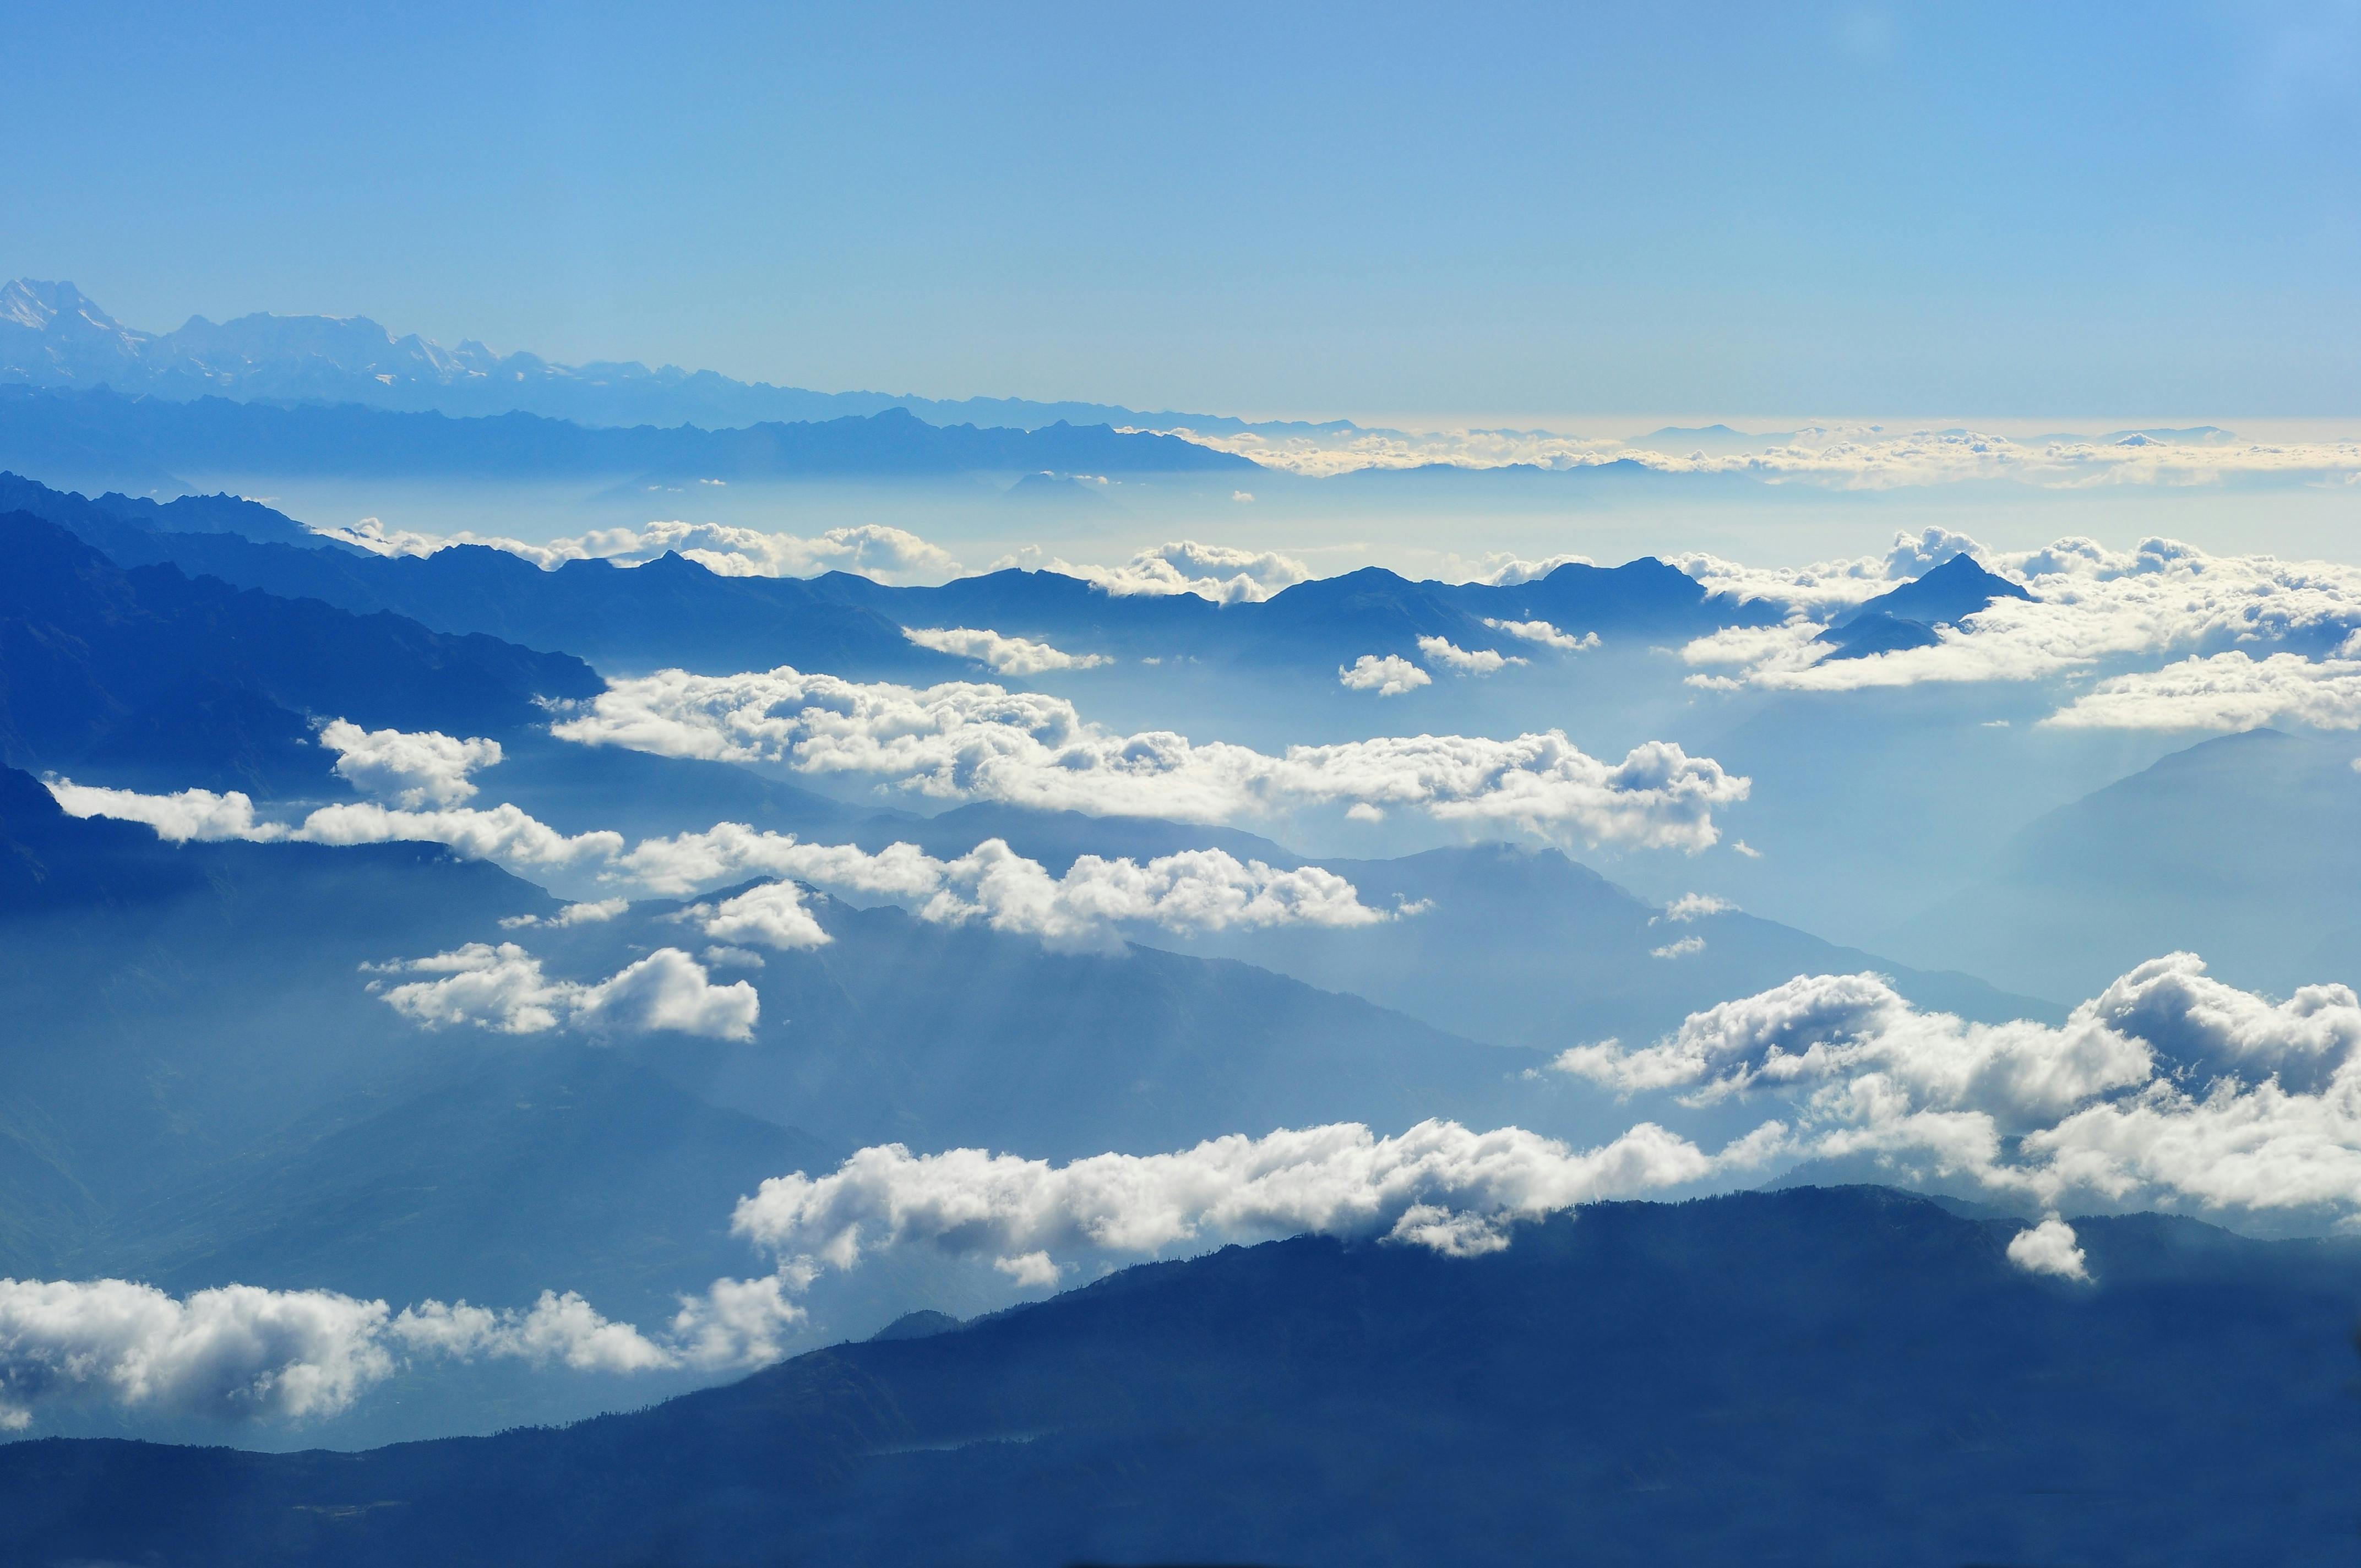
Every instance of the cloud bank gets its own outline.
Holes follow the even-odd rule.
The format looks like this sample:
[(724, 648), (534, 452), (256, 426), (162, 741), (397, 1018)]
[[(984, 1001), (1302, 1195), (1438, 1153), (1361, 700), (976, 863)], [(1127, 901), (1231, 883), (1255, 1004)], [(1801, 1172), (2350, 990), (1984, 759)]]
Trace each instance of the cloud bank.
[[(1377, 924), (1398, 915), (1363, 905), (1352, 883), (1319, 867), (1279, 870), (1216, 850), (1184, 851), (1142, 862), (1085, 855), (1057, 877), (995, 838), (952, 861), (936, 859), (904, 842), (872, 854), (853, 847), (808, 844), (727, 823), (708, 832), (645, 842), (629, 859), (632, 872), (652, 886), (684, 889), (759, 872), (906, 903), (922, 918), (942, 925), (981, 920), (995, 930), (1033, 937), (1053, 950), (1120, 952), (1122, 926), (1137, 924), (1191, 933), (1286, 926), (1348, 927)], [(821, 945), (829, 940), (791, 883), (773, 883), (690, 912), (709, 938), (787, 949)]]
[[(257, 819), (250, 797), (196, 790), (150, 796), (50, 780), (48, 787), (69, 813), (142, 821), (173, 842), (194, 839), (356, 844), (401, 839), (439, 843), (527, 874), (556, 869), (586, 873), (646, 894), (675, 896), (759, 874), (906, 902), (924, 918), (945, 925), (981, 919), (998, 930), (1034, 937), (1059, 950), (1121, 951), (1124, 924), (1191, 932), (1296, 924), (1337, 927), (1372, 924), (1408, 912), (1369, 909), (1348, 880), (1315, 866), (1280, 870), (1221, 850), (1189, 850), (1145, 861), (1083, 855), (1058, 877), (996, 838), (950, 861), (899, 842), (873, 854), (851, 846), (819, 845), (726, 821), (704, 831), (644, 840), (627, 850), (620, 833), (561, 836), (511, 805), (412, 814), (370, 806), (324, 807), (295, 826)], [(621, 1000), (653, 993), (698, 995), (673, 948), (642, 961), (660, 969), (604, 982), (611, 991), (548, 981), (522, 948), (474, 945), (422, 963), (445, 964), (442, 980), (415, 981), (394, 1004), (433, 1025), (467, 1022), (511, 1033), (541, 1032), (568, 1021), (579, 1025), (680, 1027), (674, 1024), (632, 1025)], [(739, 894), (703, 917), (705, 934), (718, 941), (791, 949), (829, 940), (792, 887), (773, 886)], [(625, 906), (620, 898), (572, 903), (553, 916), (510, 916), (504, 928), (559, 927), (615, 917)]]
[(500, 1358), (592, 1373), (741, 1369), (779, 1359), (781, 1334), (803, 1315), (782, 1293), (778, 1279), (718, 1281), (704, 1296), (684, 1298), (670, 1329), (654, 1338), (598, 1314), (578, 1294), (544, 1291), (530, 1310), (499, 1310), (428, 1300), (394, 1313), (387, 1303), (322, 1290), (279, 1290), (233, 1284), (175, 1298), (151, 1286), (114, 1278), (85, 1281), (0, 1280), (0, 1430), (24, 1431), (40, 1406), (93, 1403), (230, 1422), (317, 1418), (337, 1414), (417, 1357)]
[(1811, 976), (1694, 1014), (1664, 1039), (1634, 1049), (1611, 1041), (1564, 1052), (1555, 1067), (1623, 1093), (1674, 1091), (1691, 1107), (1769, 1093), (1789, 1105), (1798, 1157), (1871, 1157), (1911, 1179), (1972, 1182), (1995, 1197), (2056, 1212), (2070, 1202), (2224, 1214), (2295, 1213), (2351, 1228), (2361, 1224), (2361, 1000), (2345, 985), (2308, 986), (2278, 1002), (2213, 980), (2195, 955), (2179, 952), (2136, 967), (2055, 1027), (2026, 1021), (1988, 1025), (1913, 1007), (1876, 974)]
[(2021, 440), (1967, 429), (1894, 428), (1872, 424), (1817, 424), (1729, 444), (1735, 450), (1681, 450), (1543, 431), (1476, 428), (1422, 432), (1375, 429), (1206, 432), (1178, 426), (1162, 431), (1288, 472), (1318, 477), (1373, 468), (1396, 469), (1440, 465), (1479, 469), (1520, 465), (1563, 471), (1620, 464), (1659, 474), (1751, 477), (1767, 484), (1813, 484), (1833, 488), (1882, 489), (1999, 480), (2054, 490), (2125, 485), (2181, 487), (2238, 480), (2336, 481), (2361, 473), (2361, 439), (2279, 443), (2242, 440), (2227, 432), (2048, 436)]
[(1214, 822), (1312, 806), (1419, 806), (1439, 818), (1517, 826), (1547, 839), (1700, 850), (1719, 840), (1713, 811), (1746, 798), (1750, 782), (1670, 742), (1645, 742), (1615, 764), (1587, 755), (1556, 729), (1507, 740), (1426, 735), (1291, 748), (1278, 757), (1224, 741), (1200, 745), (1169, 730), (1126, 735), (1089, 722), (1065, 699), (961, 682), (926, 688), (853, 682), (783, 666), (767, 672), (709, 677), (675, 670), (612, 682), (581, 716), (553, 726), (560, 739), (667, 755), (785, 764), (805, 773), (873, 774), (891, 786), (938, 800), (993, 800), (1045, 809)]

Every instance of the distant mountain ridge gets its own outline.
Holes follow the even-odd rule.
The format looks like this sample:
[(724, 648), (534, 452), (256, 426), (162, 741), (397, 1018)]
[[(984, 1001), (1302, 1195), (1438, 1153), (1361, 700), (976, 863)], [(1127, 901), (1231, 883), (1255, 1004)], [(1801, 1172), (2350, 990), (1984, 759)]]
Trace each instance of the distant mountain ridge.
[(1058, 423), (1032, 431), (928, 424), (901, 408), (826, 421), (708, 430), (695, 426), (593, 427), (523, 411), (473, 417), (373, 409), (353, 404), (242, 402), (211, 395), (185, 403), (157, 396), (0, 385), (0, 466), (57, 477), (159, 488), (159, 477), (176, 473), (315, 474), (489, 479), (545, 477), (671, 482), (825, 477), (943, 477), (969, 472), (1126, 474), (1266, 472), (1248, 459), (1174, 436)]
[(247, 315), (218, 323), (197, 315), (171, 333), (154, 334), (126, 327), (69, 282), (20, 279), (0, 286), (0, 384), (148, 394), (184, 401), (210, 396), (270, 402), (344, 402), (403, 411), (476, 416), (522, 411), (592, 426), (675, 425), (733, 428), (768, 422), (822, 422), (902, 409), (933, 425), (975, 424), (1030, 430), (1060, 422), (1224, 432), (1351, 429), (1347, 422), (1274, 422), (1252, 425), (1229, 416), (1135, 410), (1116, 405), (1005, 398), (938, 399), (866, 391), (828, 393), (632, 361), (560, 365), (529, 353), (498, 354), (473, 339), (450, 349), (414, 334), (399, 335), (367, 317)]
[(170, 563), (122, 566), (53, 521), (19, 510), (0, 512), (0, 762), (50, 768), (97, 762), (122, 781), (147, 778), (165, 786), (289, 791), (326, 783), (329, 757), (310, 742), (310, 718), (346, 718), (367, 726), (499, 734), (544, 718), (537, 698), (589, 696), (602, 685), (582, 662), (478, 635), (447, 636), (390, 613), (358, 615), (311, 598), (289, 598), (185, 574)]

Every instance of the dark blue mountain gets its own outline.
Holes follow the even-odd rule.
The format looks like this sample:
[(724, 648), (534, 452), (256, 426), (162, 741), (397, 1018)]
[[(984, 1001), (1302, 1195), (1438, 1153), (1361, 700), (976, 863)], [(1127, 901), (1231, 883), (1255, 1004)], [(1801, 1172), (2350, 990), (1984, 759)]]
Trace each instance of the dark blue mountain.
[[(1915, 626), (1922, 630), (1955, 624), (2003, 598), (2029, 602), (2032, 597), (2023, 587), (1986, 570), (1970, 555), (1961, 553), (1911, 581), (1858, 605), (1833, 621), (1825, 640), (1839, 642), (1850, 656), (1857, 656), (1873, 641), (1884, 646), (1909, 646), (1898, 626)], [(1926, 632), (1926, 641), (1933, 641), (1931, 631)]]
[(159, 531), (61, 491), (19, 480), (0, 494), (61, 524), (126, 563), (164, 562), (281, 596), (313, 598), (359, 612), (389, 610), (445, 630), (485, 633), (533, 646), (563, 648), (610, 667), (673, 663), (714, 673), (791, 664), (844, 674), (924, 680), (972, 677), (973, 664), (910, 645), (900, 629), (967, 626), (1046, 640), (1072, 652), (1326, 665), (1370, 652), (1419, 658), (1418, 637), (1444, 635), (1460, 647), (1532, 654), (1532, 646), (1483, 624), (1484, 620), (1548, 620), (1568, 633), (1673, 638), (1776, 619), (1772, 607), (1709, 594), (1692, 577), (1649, 557), (1609, 569), (1571, 563), (1533, 582), (1513, 585), (1415, 583), (1378, 567), (1296, 585), (1263, 602), (1217, 605), (1193, 595), (1117, 597), (1063, 574), (1008, 569), (932, 587), (890, 587), (853, 574), (829, 573), (810, 579), (720, 576), (675, 555), (637, 568), (581, 560), (547, 572), (501, 550), (465, 545), (423, 557), (378, 558), (341, 549), (258, 543), (232, 534)]
[(2003, 1255), (2014, 1229), (1878, 1188), (1805, 1189), (1668, 1204), (1601, 1204), (1521, 1228), (1505, 1252), (1457, 1259), (1407, 1246), (1304, 1238), (1132, 1269), (1038, 1305), (813, 1352), (735, 1385), (583, 1424), (343, 1455), (45, 1440), (0, 1446), (0, 1546), (12, 1562), (155, 1562), (183, 1565), (707, 1565), (1135, 1563), (1751, 1564), (2328, 1563), (2349, 1556), (2361, 1432), (2348, 1339), (2361, 1263), (2350, 1245), (2250, 1242), (2190, 1221), (2147, 1216), (2076, 1222), (2094, 1284), (2028, 1276)]
[(591, 427), (521, 412), (457, 420), (437, 412), (400, 412), (346, 403), (281, 406), (205, 397), (193, 401), (0, 386), (0, 466), (38, 475), (181, 471), (500, 478), (787, 478), (818, 477), (943, 477), (972, 471), (1089, 473), (1264, 472), (1249, 460), (1175, 437), (1059, 422), (1032, 431), (929, 425), (902, 408), (818, 422), (769, 422), (714, 432), (692, 426)]
[(308, 740), (310, 718), (343, 717), (365, 725), (481, 735), (507, 732), (543, 718), (537, 697), (586, 697), (602, 687), (588, 667), (567, 655), (542, 653), (481, 635), (448, 636), (392, 614), (357, 615), (313, 599), (293, 599), (186, 575), (170, 564), (124, 568), (57, 526), (26, 512), (0, 513), (0, 761), (43, 768), (102, 762), (113, 777), (290, 792), (325, 779), (329, 759)]

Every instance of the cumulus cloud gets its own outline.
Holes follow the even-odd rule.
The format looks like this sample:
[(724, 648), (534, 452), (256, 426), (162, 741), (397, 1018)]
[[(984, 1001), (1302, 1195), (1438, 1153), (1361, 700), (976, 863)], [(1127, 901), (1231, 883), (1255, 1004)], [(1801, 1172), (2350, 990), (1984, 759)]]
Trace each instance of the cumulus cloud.
[(1726, 1169), (1756, 1168), (1775, 1153), (1784, 1130), (1773, 1124), (1714, 1156), (1655, 1125), (1641, 1124), (1609, 1145), (1584, 1152), (1516, 1127), (1479, 1133), (1446, 1121), (1428, 1121), (1389, 1138), (1354, 1123), (1214, 1139), (1176, 1153), (1149, 1156), (1103, 1154), (1062, 1166), (971, 1148), (917, 1157), (898, 1144), (862, 1148), (829, 1175), (774, 1177), (738, 1205), (732, 1229), (775, 1255), (798, 1277), (855, 1266), (865, 1253), (910, 1244), (994, 1260), (1017, 1277), (1045, 1281), (1060, 1254), (1153, 1255), (1175, 1247), (1304, 1233), (1378, 1237), (1464, 1256), (1503, 1248), (1516, 1223), (1591, 1201), (1693, 1184)]
[(2040, 722), (2049, 727), (2093, 729), (2242, 730), (2277, 722), (2337, 729), (2361, 729), (2361, 661), (2346, 658), (2314, 661), (2283, 652), (2257, 659), (2238, 649), (2206, 657), (2192, 657), (2153, 672), (2140, 672), (2106, 679)]
[(1440, 636), (1421, 636), (1416, 642), (1422, 655), (1440, 665), (1466, 674), (1488, 674), (1507, 666), (1526, 664), (1527, 661), (1521, 657), (1504, 655), (1494, 650), (1465, 651)]
[(1119, 566), (1077, 565), (1060, 559), (1041, 563), (1037, 552), (1025, 558), (1010, 557), (996, 565), (1046, 565), (1048, 569), (1084, 580), (1113, 597), (1195, 595), (1220, 603), (1257, 602), (1312, 576), (1310, 567), (1299, 560), (1272, 552), (1257, 552), (1179, 540), (1139, 553)]
[(1577, 638), (1560, 630), (1551, 622), (1540, 620), (1521, 621), (1484, 618), (1483, 625), (1523, 641), (1563, 651), (1581, 651), (1598, 647), (1601, 639), (1595, 630)]
[(456, 806), (472, 797), (478, 790), (467, 775), (475, 770), (498, 764), (503, 756), (499, 742), (487, 739), (458, 739), (434, 731), (366, 730), (339, 718), (321, 729), (320, 744), (339, 753), (334, 771), (360, 791), (404, 808)]
[(0, 1280), (0, 1431), (27, 1429), (39, 1406), (89, 1402), (226, 1421), (319, 1418), (338, 1414), (417, 1357), (517, 1359), (535, 1366), (617, 1375), (685, 1368), (708, 1371), (743, 1369), (779, 1359), (781, 1335), (805, 1314), (784, 1297), (778, 1279), (718, 1280), (705, 1295), (685, 1298), (669, 1331), (655, 1338), (598, 1314), (579, 1294), (547, 1291), (522, 1311), (425, 1300), (394, 1313), (387, 1303), (317, 1289), (279, 1290), (236, 1284), (173, 1297), (150, 1285), (110, 1278), (84, 1281)]
[(2087, 1260), (2072, 1227), (2054, 1214), (2013, 1236), (2006, 1248), (2006, 1255), (2011, 1264), (2028, 1272), (2077, 1280), (2088, 1280)]
[(1908, 1177), (1973, 1182), (2000, 1197), (2055, 1211), (2065, 1201), (2220, 1212), (2300, 1212), (2361, 1226), (2361, 999), (2346, 985), (2307, 986), (2279, 1002), (2211, 978), (2197, 957), (2180, 952), (2137, 966), (2054, 1027), (2026, 1020), (1990, 1025), (1912, 1007), (1876, 974), (1810, 976), (1691, 1015), (1675, 1033), (1636, 1049), (1611, 1041), (1563, 1052), (1555, 1067), (1625, 1093), (1675, 1090), (1690, 1107), (1767, 1092), (1795, 1107), (1795, 1152), (1805, 1157), (1872, 1157)]
[(324, 1291), (278, 1291), (236, 1285), (199, 1291), (179, 1300), (151, 1287), (115, 1278), (83, 1282), (0, 1279), (0, 1427), (24, 1429), (37, 1402), (93, 1397), (124, 1407), (227, 1419), (335, 1414), (393, 1369), (380, 1339), (389, 1319), (386, 1305)]
[[(635, 874), (658, 886), (688, 887), (754, 871), (909, 903), (922, 918), (946, 925), (980, 919), (997, 930), (1035, 937), (1055, 950), (1121, 951), (1120, 927), (1137, 923), (1189, 933), (1293, 925), (1346, 927), (1373, 924), (1410, 911), (1382, 912), (1361, 904), (1353, 883), (1317, 866), (1281, 871), (1216, 850), (1184, 851), (1142, 862), (1082, 855), (1060, 877), (995, 839), (954, 860), (942, 861), (902, 842), (873, 855), (855, 847), (808, 844), (727, 823), (705, 833), (649, 841), (634, 850), (630, 863)], [(715, 905), (695, 905), (686, 912), (710, 937), (791, 949), (829, 941), (791, 883), (765, 884)]]
[(602, 981), (591, 984), (548, 978), (537, 959), (514, 943), (471, 943), (453, 951), (380, 966), (380, 973), (424, 977), (396, 983), (373, 980), (368, 988), (401, 1014), (431, 1030), (463, 1024), (511, 1034), (542, 1033), (563, 1025), (595, 1034), (675, 1032), (707, 1037), (748, 1040), (759, 1015), (759, 994), (747, 981), (714, 986), (703, 967), (680, 948), (661, 948)]
[(717, 678), (674, 670), (611, 683), (583, 715), (553, 727), (560, 738), (669, 755), (780, 763), (811, 773), (871, 773), (921, 796), (947, 800), (994, 800), (1044, 809), (1217, 821), (1315, 805), (1422, 807), (1438, 818), (1517, 825), (1542, 837), (1696, 850), (1719, 841), (1712, 811), (1745, 799), (1750, 782), (1670, 742), (1645, 742), (1616, 764), (1587, 755), (1557, 730), (1504, 740), (1424, 735), (1292, 748), (1278, 757), (1224, 741), (1198, 744), (1168, 730), (1126, 735), (1089, 722), (1065, 699), (965, 682), (924, 688), (852, 682), (782, 668)]
[(660, 520), (637, 528), (619, 527), (535, 543), (501, 536), (460, 532), (445, 535), (385, 530), (375, 518), (352, 526), (316, 532), (382, 555), (424, 556), (462, 544), (502, 549), (550, 570), (574, 560), (602, 560), (634, 567), (674, 552), (721, 576), (807, 576), (840, 569), (890, 584), (941, 582), (958, 575), (962, 567), (949, 553), (904, 530), (875, 524), (838, 528), (811, 538), (710, 523)]
[(2150, 537), (2129, 551), (2112, 551), (2089, 539), (2064, 539), (2035, 552), (1976, 553), (1985, 567), (2029, 590), (2031, 600), (2000, 599), (1956, 625), (1936, 628), (1934, 644), (1847, 659), (1829, 659), (1821, 618), (1920, 574), (1925, 561), (1973, 548), (1973, 541), (1931, 531), (1915, 540), (1904, 535), (1890, 554), (1784, 572), (1741, 569), (1706, 557), (1677, 562), (1712, 589), (1785, 602), (1794, 613), (1778, 627), (1725, 629), (1687, 643), (1682, 657), (1694, 667), (1739, 667), (1734, 674), (1692, 674), (1689, 684), (1712, 688), (1847, 690), (1932, 682), (2030, 681), (2088, 671), (2106, 663), (2181, 655), (2189, 665), (2148, 688), (2136, 683), (2114, 690), (2078, 722), (2115, 722), (2180, 711), (2227, 719), (2243, 711), (2345, 712), (2355, 673), (2336, 659), (2305, 668), (2302, 661), (2259, 660), (2264, 670), (2188, 656), (2300, 638), (2334, 646), (2361, 626), (2361, 568), (2262, 555), (2217, 556), (2173, 541)]
[(1338, 667), (1339, 684), (1352, 690), (1375, 691), (1380, 697), (1398, 696), (1432, 683), (1429, 673), (1400, 655), (1379, 656), (1363, 653), (1351, 667)]
[(1691, 935), (1651, 949), (1651, 956), (1659, 959), (1675, 959), (1689, 956), (1704, 950), (1707, 945), (1704, 938)]
[(1103, 654), (1072, 655), (1042, 641), (1006, 636), (989, 630), (960, 629), (906, 630), (904, 635), (914, 644), (982, 663), (998, 674), (1020, 677), (1049, 672), (1096, 668), (1114, 662)]

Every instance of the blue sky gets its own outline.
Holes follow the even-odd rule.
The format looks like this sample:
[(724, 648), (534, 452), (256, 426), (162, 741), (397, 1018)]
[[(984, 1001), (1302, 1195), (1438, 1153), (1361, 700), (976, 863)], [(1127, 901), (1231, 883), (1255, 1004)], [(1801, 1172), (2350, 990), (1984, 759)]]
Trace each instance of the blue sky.
[(0, 274), (71, 278), (129, 323), (154, 327), (256, 310), (368, 313), (393, 325), (572, 358), (635, 356), (821, 388), (1089, 398), (1225, 411), (1533, 419), (1605, 412), (2258, 417), (2361, 412), (2361, 7), (2344, 5), (1488, 8), (948, 7), (608, 9), (412, 5), (393, 11), (15, 6), (0, 192)]

